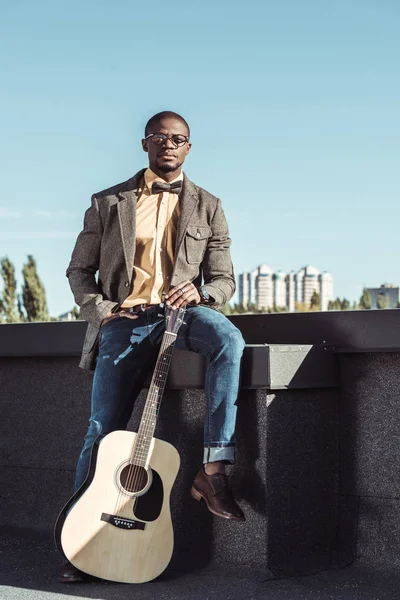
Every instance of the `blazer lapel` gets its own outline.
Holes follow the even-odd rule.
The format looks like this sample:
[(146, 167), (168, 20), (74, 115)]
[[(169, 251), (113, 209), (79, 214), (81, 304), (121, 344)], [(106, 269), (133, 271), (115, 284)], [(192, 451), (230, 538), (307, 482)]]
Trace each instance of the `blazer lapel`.
[(176, 264), (176, 259), (185, 235), (190, 218), (198, 202), (198, 198), (196, 189), (191, 182), (184, 175), (183, 187), (180, 198), (180, 217), (178, 223), (174, 256), (174, 264)]
[(133, 275), (133, 270), (136, 241), (136, 235), (135, 231), (136, 225), (136, 205), (138, 198), (138, 187), (144, 173), (145, 169), (143, 169), (127, 181), (126, 188), (118, 193), (120, 199), (117, 206), (123, 249), (128, 276), (130, 283)]

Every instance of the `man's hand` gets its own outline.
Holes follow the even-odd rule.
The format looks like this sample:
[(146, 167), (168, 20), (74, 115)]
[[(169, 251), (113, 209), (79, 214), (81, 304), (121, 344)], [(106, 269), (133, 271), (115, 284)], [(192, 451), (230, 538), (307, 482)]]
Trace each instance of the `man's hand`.
[(104, 319), (102, 321), (100, 326), (102, 326), (109, 321), (114, 319), (117, 318), (124, 318), (137, 319), (139, 315), (135, 315), (129, 312), (129, 310), (123, 309), (116, 313), (108, 313)]
[(191, 281), (187, 281), (179, 284), (170, 290), (164, 298), (167, 305), (170, 305), (173, 310), (177, 309), (182, 306), (186, 306), (187, 304), (192, 303), (198, 304), (202, 301), (199, 293), (195, 285)]

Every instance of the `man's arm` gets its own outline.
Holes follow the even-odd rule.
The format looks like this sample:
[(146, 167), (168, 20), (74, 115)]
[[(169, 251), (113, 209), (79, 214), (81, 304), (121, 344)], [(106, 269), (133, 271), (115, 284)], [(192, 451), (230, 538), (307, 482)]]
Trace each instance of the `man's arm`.
[(76, 303), (80, 307), (83, 318), (94, 326), (99, 327), (104, 317), (110, 313), (119, 303), (103, 299), (102, 292), (95, 279), (95, 275), (99, 268), (100, 246), (103, 229), (97, 199), (93, 194), (91, 207), (85, 212), (84, 227), (77, 239), (72, 255), (71, 260), (66, 272)]
[(202, 263), (202, 267), (204, 282), (204, 287), (210, 295), (210, 305), (217, 307), (222, 306), (228, 302), (232, 297), (236, 289), (232, 262), (230, 252), (231, 239), (229, 237), (229, 232), (227, 222), (221, 205), (221, 201), (218, 199), (216, 209), (211, 224), (212, 234), (208, 241), (207, 248)]

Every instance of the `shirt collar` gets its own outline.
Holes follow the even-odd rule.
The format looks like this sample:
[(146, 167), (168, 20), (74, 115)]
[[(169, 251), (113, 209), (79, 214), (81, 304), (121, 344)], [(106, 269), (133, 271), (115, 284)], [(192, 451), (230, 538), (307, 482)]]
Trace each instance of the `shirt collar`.
[[(161, 183), (166, 183), (166, 181), (161, 177), (156, 174), (149, 168), (147, 168), (144, 174), (145, 189), (148, 193), (152, 194), (151, 193), (152, 184), (156, 181), (163, 182)], [(184, 176), (182, 170), (180, 174), (177, 178), (167, 183), (173, 183), (177, 181), (183, 181)]]

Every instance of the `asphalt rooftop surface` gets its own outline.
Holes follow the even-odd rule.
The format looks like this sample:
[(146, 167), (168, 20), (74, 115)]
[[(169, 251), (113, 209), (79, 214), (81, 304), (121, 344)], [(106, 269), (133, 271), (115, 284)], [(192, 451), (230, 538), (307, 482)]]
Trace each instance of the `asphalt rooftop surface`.
[(168, 570), (153, 582), (137, 585), (118, 584), (96, 580), (89, 582), (73, 584), (62, 584), (58, 582), (58, 569), (61, 563), (61, 557), (48, 539), (18, 538), (5, 532), (0, 538), (0, 600), (78, 600), (86, 598), (101, 600), (151, 600), (176, 600), (180, 599), (201, 600), (252, 600), (258, 599), (281, 600), (400, 600), (400, 570), (378, 570), (365, 565), (359, 564), (336, 571), (326, 571), (310, 576), (264, 581), (250, 577), (236, 577), (205, 569), (191, 573)]

